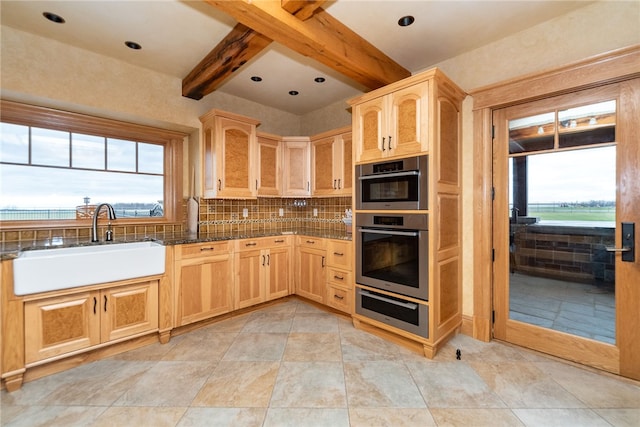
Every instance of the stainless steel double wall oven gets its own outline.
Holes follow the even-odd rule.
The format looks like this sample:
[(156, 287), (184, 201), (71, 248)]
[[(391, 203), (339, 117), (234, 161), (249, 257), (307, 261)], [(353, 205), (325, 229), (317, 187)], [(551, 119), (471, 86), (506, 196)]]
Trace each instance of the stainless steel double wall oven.
[(423, 337), (428, 339), (428, 306), (414, 300), (429, 301), (428, 228), (428, 215), (423, 211), (427, 209), (427, 155), (405, 159), (359, 165), (356, 168), (357, 187), (356, 192), (356, 283), (365, 287), (356, 287), (356, 313)]

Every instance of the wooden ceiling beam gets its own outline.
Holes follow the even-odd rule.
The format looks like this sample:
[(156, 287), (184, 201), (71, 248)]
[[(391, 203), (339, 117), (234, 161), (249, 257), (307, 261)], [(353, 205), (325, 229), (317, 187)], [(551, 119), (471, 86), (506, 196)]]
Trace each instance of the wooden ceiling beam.
[(206, 0), (209, 4), (226, 13), (239, 22), (268, 38), (281, 44), (303, 55), (311, 58), (335, 70), (370, 89), (376, 89), (410, 76), (411, 73), (361, 37), (320, 8), (309, 19), (302, 21), (281, 7), (281, 1), (266, 1), (244, 0), (231, 1), (225, 0)]
[(271, 43), (271, 40), (240, 23), (239, 22), (232, 30), (182, 81), (182, 95), (197, 100), (217, 89), (229, 76), (241, 66), (255, 56)]
[(315, 13), (317, 9), (324, 5), (328, 0), (281, 0), (281, 7), (293, 15), (297, 18), (303, 21), (307, 20)]

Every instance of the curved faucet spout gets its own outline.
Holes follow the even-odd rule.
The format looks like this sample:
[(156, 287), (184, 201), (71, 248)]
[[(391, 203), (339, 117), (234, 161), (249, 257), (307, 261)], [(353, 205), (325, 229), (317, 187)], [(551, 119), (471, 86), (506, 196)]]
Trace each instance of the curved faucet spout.
[(96, 207), (93, 218), (92, 222), (91, 241), (94, 242), (98, 242), (99, 240), (97, 234), (97, 223), (100, 211), (103, 206), (107, 207), (108, 217), (109, 220), (115, 220), (116, 218), (115, 211), (111, 204), (105, 203), (101, 203)]

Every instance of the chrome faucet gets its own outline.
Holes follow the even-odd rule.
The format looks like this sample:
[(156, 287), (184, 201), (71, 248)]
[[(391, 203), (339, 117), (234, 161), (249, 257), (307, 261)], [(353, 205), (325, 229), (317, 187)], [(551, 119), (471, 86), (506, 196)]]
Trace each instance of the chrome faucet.
[[(111, 204), (105, 203), (101, 203), (96, 207), (93, 218), (92, 224), (91, 241), (94, 242), (98, 242), (99, 240), (97, 234), (97, 223), (99, 215), (100, 209), (104, 206), (106, 206), (108, 211), (108, 216), (109, 220), (115, 220), (116, 217), (114, 209)], [(112, 234), (107, 234), (107, 241), (112, 240)]]

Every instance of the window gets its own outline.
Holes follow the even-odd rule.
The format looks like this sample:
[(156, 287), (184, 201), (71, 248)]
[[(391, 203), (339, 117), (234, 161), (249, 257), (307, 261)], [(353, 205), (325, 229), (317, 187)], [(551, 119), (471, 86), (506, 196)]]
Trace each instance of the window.
[(509, 121), (510, 183), (510, 207), (512, 215), (535, 217), (545, 222), (596, 221), (603, 225), (615, 222), (616, 170), (615, 125), (616, 113), (616, 101), (612, 100), (529, 116)]
[(180, 169), (181, 163), (170, 161), (179, 157), (179, 147), (184, 135), (152, 128), (11, 103), (3, 102), (3, 114), (0, 126), (0, 221), (75, 221), (91, 218), (98, 203), (112, 203), (119, 220), (175, 221), (178, 204), (181, 173), (170, 173)]

